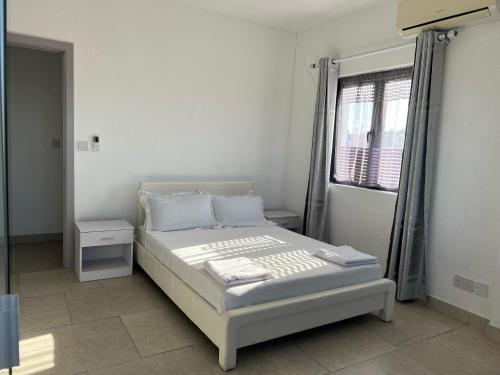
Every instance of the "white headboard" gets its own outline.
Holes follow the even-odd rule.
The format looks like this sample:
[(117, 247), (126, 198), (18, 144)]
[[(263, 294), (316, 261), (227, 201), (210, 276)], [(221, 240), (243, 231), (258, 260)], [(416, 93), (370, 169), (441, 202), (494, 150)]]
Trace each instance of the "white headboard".
[[(187, 192), (199, 190), (207, 191), (212, 194), (229, 195), (243, 195), (254, 189), (254, 183), (250, 181), (173, 181), (143, 181), (139, 183), (139, 190), (163, 194), (169, 194), (179, 192)], [(144, 211), (141, 205), (138, 203), (139, 213), (139, 225), (144, 224)]]

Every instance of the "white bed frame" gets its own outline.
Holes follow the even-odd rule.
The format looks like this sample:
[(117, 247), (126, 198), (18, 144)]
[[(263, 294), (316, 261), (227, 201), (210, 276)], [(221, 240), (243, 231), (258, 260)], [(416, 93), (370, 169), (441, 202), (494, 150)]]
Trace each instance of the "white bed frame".
[[(372, 312), (376, 314), (384, 321), (391, 321), (393, 316), (395, 293), (395, 282), (385, 279), (343, 287), (231, 310), (221, 314), (174, 274), (147, 250), (139, 241), (135, 241), (135, 258), (138, 263), (158, 285), (219, 349), (219, 364), (225, 371), (236, 367), (237, 349), (243, 347), (312, 328)], [(203, 190), (216, 194), (244, 194), (253, 189), (253, 183), (245, 181), (210, 181), (208, 182), (141, 182), (139, 189), (163, 194), (184, 191)], [(139, 211), (139, 222), (143, 223), (144, 213), (140, 206)]]

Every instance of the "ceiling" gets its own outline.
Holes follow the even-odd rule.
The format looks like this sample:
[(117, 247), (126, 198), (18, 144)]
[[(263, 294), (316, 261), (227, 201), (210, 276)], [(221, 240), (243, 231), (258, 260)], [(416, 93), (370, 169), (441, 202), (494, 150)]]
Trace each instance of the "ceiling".
[(385, 0), (176, 0), (177, 3), (192, 7), (214, 12), (290, 31), (300, 31), (326, 22), (351, 12), (362, 9), (370, 5)]

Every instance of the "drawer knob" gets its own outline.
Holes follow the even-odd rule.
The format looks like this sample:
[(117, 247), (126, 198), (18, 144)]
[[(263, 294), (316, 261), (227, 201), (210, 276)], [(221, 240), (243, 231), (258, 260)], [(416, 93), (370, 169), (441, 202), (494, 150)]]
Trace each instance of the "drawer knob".
[(112, 240), (116, 238), (114, 237), (102, 237), (101, 240), (105, 241), (108, 240)]

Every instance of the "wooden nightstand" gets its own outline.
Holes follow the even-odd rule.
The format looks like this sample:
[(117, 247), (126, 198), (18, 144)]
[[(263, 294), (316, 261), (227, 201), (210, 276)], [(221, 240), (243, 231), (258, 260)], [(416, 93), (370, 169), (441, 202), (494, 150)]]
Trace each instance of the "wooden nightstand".
[(75, 232), (75, 270), (78, 277), (79, 281), (86, 281), (127, 276), (132, 275), (133, 255), (133, 238), (134, 230), (133, 226), (124, 220), (113, 220), (111, 221), (101, 221), (77, 222)]
[(281, 227), (287, 229), (297, 232), (299, 231), (300, 222), (299, 215), (285, 210), (270, 210), (268, 211), (264, 211), (264, 215), (266, 219), (276, 223)]

